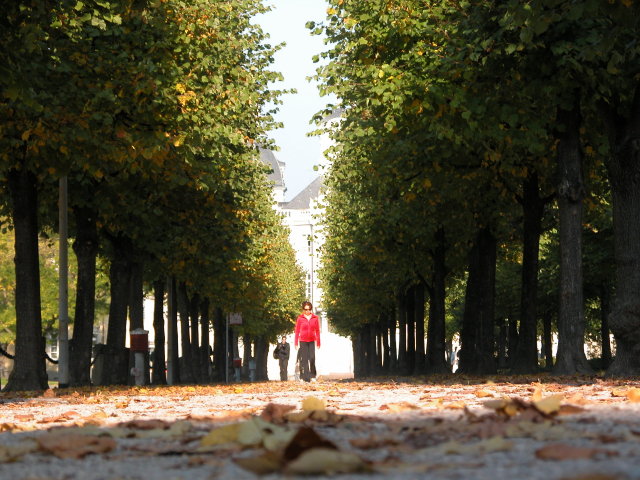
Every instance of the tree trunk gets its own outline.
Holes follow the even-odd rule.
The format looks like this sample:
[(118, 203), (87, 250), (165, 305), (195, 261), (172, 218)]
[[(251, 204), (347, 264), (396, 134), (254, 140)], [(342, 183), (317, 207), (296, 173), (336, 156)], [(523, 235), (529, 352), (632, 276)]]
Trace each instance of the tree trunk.
[(265, 336), (260, 336), (255, 339), (255, 350), (256, 372), (256, 381), (269, 381), (267, 367), (269, 348), (269, 344)]
[(130, 330), (140, 329), (144, 329), (144, 312), (143, 269), (143, 261), (136, 261), (131, 263), (131, 271), (129, 289), (129, 310)]
[(507, 324), (505, 319), (501, 318), (499, 321), (498, 328), (497, 351), (497, 355), (498, 369), (505, 369), (507, 366), (507, 356), (506, 352), (507, 344)]
[(480, 254), (480, 316), (478, 337), (479, 345), (479, 358), (478, 373), (485, 374), (491, 374), (496, 372), (495, 344), (495, 284), (497, 253), (497, 242), (495, 238), (488, 228), (481, 229), (479, 238)]
[(439, 228), (435, 235), (436, 243), (436, 248), (432, 251), (433, 265), (433, 270), (429, 292), (430, 297), (429, 302), (429, 316), (427, 332), (427, 363), (429, 373), (446, 373), (451, 371), (451, 367), (446, 360), (446, 341), (445, 312), (446, 286), (445, 284), (447, 272), (445, 260), (446, 250), (445, 234), (443, 229)]
[(507, 320), (508, 324), (508, 333), (507, 350), (507, 354), (508, 364), (511, 365), (515, 357), (515, 352), (517, 351), (517, 347), (519, 338), (518, 331), (518, 322), (516, 318), (512, 315), (510, 315)]
[(153, 317), (154, 337), (154, 347), (152, 363), (153, 364), (152, 377), (152, 383), (156, 385), (163, 385), (167, 384), (165, 366), (166, 362), (165, 357), (165, 337), (164, 314), (164, 300), (165, 280), (158, 280), (153, 283), (154, 295), (154, 313)]
[(226, 325), (224, 315), (222, 309), (218, 307), (215, 308), (214, 323), (214, 337), (213, 360), (213, 381), (224, 382), (226, 378), (225, 361), (225, 333)]
[(404, 298), (406, 305), (407, 338), (407, 374), (411, 375), (415, 373), (416, 340), (415, 333), (415, 319), (416, 315), (415, 308), (415, 286), (411, 286), (406, 292)]
[(496, 366), (494, 354), (494, 322), (496, 251), (496, 239), (486, 227), (479, 231), (470, 253), (469, 270), (465, 300), (461, 338), (461, 347), (459, 372), (464, 373), (490, 374), (496, 372)]
[(613, 310), (609, 318), (609, 325), (616, 339), (616, 356), (607, 371), (607, 376), (611, 377), (640, 375), (640, 294), (640, 202), (640, 83), (637, 83), (628, 119), (614, 118), (610, 130), (611, 143), (614, 154), (610, 163), (609, 174), (613, 197), (614, 236), (616, 269), (615, 296)]
[(479, 248), (477, 240), (469, 251), (468, 271), (465, 294), (465, 300), (460, 337), (459, 363), (457, 372), (462, 373), (475, 373), (479, 361), (478, 356), (477, 347), (478, 341), (477, 336), (480, 306), (479, 275)]
[(384, 319), (379, 316), (377, 321), (375, 325), (376, 337), (376, 374), (381, 375), (384, 371), (384, 364), (383, 366), (385, 351), (383, 338), (385, 337), (385, 333), (386, 319)]
[(96, 260), (98, 248), (98, 234), (96, 224), (96, 214), (91, 208), (74, 207), (77, 232), (73, 247), (77, 260), (77, 272), (75, 317), (73, 327), (73, 336), (69, 344), (69, 386), (87, 386), (91, 384), (91, 365), (93, 341), (93, 330), (95, 315), (95, 300)]
[(189, 306), (185, 282), (180, 282), (177, 289), (177, 307), (180, 320), (180, 330), (181, 336), (180, 340), (182, 356), (180, 363), (180, 377), (181, 383), (195, 383), (195, 378), (193, 374), (193, 359), (191, 353), (191, 348), (189, 318)]
[(389, 324), (390, 322), (388, 314), (384, 314), (382, 318), (382, 347), (383, 351), (382, 356), (382, 370), (384, 374), (391, 374), (390, 364), (391, 354), (390, 355), (389, 328)]
[(172, 385), (180, 383), (179, 351), (178, 346), (179, 342), (178, 329), (177, 296), (177, 289), (175, 277), (170, 277), (168, 284), (168, 309), (167, 334), (168, 346), (167, 353), (170, 366), (168, 369), (168, 383)]
[(14, 170), (9, 171), (8, 182), (12, 206), (12, 216), (15, 234), (15, 282), (16, 332), (14, 365), (4, 391), (34, 391), (47, 389), (48, 385), (45, 361), (45, 346), (42, 333), (39, 265), (37, 212), (38, 204), (37, 182), (35, 176), (26, 170)]
[(396, 329), (397, 324), (396, 313), (395, 308), (388, 317), (389, 327), (389, 372), (392, 373), (398, 373), (398, 356), (397, 352)]
[(200, 362), (203, 375), (202, 381), (208, 383), (210, 380), (211, 375), (210, 354), (210, 341), (209, 318), (209, 302), (208, 297), (202, 300), (200, 307), (200, 324), (201, 330), (200, 334), (201, 338), (201, 358)]
[(406, 302), (404, 293), (397, 294), (396, 303), (396, 312), (399, 331), (398, 343), (397, 347), (398, 351), (398, 371), (401, 375), (405, 375), (408, 373), (407, 350), (407, 345)]
[(251, 336), (245, 333), (242, 338), (243, 342), (243, 353), (242, 357), (243, 359), (242, 372), (242, 376), (243, 380), (248, 381), (249, 377), (249, 363), (252, 359), (252, 340)]
[(602, 285), (600, 295), (601, 336), (601, 352), (602, 368), (606, 370), (610, 365), (612, 361), (612, 356), (610, 338), (609, 320), (611, 299), (611, 291), (609, 285)]
[(543, 316), (543, 340), (545, 360), (545, 370), (551, 370), (553, 367), (553, 359), (552, 316), (551, 311), (546, 311)]
[(370, 325), (366, 324), (361, 327), (361, 334), (360, 341), (361, 345), (360, 350), (362, 358), (361, 364), (362, 368), (361, 375), (364, 377), (370, 377), (372, 373), (371, 366), (372, 368), (371, 355), (371, 332)]
[(537, 336), (537, 308), (538, 262), (540, 237), (542, 229), (542, 221), (544, 210), (544, 202), (539, 195), (538, 176), (536, 172), (529, 172), (523, 183), (522, 207), (524, 218), (523, 249), (522, 278), (519, 341), (511, 367), (512, 373), (532, 373), (537, 371), (538, 367)]
[(556, 362), (553, 370), (555, 374), (593, 373), (584, 353), (584, 341), (585, 323), (583, 297), (582, 251), (582, 202), (584, 191), (579, 129), (581, 120), (579, 102), (576, 100), (571, 111), (558, 108), (558, 123), (564, 130), (559, 134), (558, 153), (558, 168), (559, 172), (558, 201), (560, 220), (559, 226), (560, 240), (560, 286), (558, 328), (558, 349)]
[(415, 329), (416, 333), (415, 338), (415, 363), (414, 373), (423, 374), (426, 372), (426, 360), (425, 337), (425, 286), (423, 282), (421, 282), (415, 286), (414, 295)]
[[(144, 299), (143, 276), (143, 261), (131, 261), (130, 268), (128, 305), (129, 313), (129, 330), (144, 330)], [(149, 383), (149, 367), (148, 363), (149, 357), (147, 350), (144, 354), (143, 376), (145, 385)], [(130, 349), (129, 356), (129, 363), (132, 367), (135, 363), (135, 353)], [(130, 369), (128, 383), (135, 386), (135, 376)]]
[(107, 346), (105, 350), (105, 357), (103, 377), (99, 382), (104, 385), (127, 385), (129, 377), (129, 351), (126, 347), (127, 319), (127, 309), (129, 301), (129, 290), (131, 271), (130, 263), (126, 254), (131, 250), (128, 240), (120, 238), (111, 238), (114, 251), (109, 273), (110, 279), (110, 298), (109, 317), (107, 335)]
[(200, 297), (198, 294), (194, 294), (189, 301), (190, 334), (190, 338), (192, 369), (194, 376), (194, 382), (200, 383), (204, 381), (204, 374), (202, 360), (202, 356), (200, 353), (200, 344), (199, 333), (200, 321), (199, 317), (200, 313)]

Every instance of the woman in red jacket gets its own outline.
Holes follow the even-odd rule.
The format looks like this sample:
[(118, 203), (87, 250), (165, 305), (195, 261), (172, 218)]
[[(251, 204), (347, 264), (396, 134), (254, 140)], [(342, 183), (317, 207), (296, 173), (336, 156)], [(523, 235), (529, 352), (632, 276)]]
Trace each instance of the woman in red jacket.
[(309, 382), (313, 379), (314, 382), (316, 376), (315, 357), (315, 342), (320, 349), (320, 340), (319, 319), (312, 311), (312, 304), (306, 300), (302, 305), (303, 311), (301, 315), (297, 318), (295, 330), (295, 337), (294, 342), (295, 348), (300, 348), (300, 373), (302, 380)]

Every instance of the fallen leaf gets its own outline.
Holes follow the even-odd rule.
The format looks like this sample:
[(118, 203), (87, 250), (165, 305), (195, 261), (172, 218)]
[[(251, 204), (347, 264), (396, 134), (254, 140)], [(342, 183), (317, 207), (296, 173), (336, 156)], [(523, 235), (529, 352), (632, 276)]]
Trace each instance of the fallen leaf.
[(613, 455), (616, 453), (604, 449), (589, 447), (576, 447), (565, 444), (550, 444), (535, 451), (536, 457), (545, 460), (564, 460), (589, 459), (599, 454), (605, 454), (609, 456)]
[(348, 473), (361, 472), (367, 470), (367, 464), (360, 457), (355, 454), (347, 452), (341, 452), (333, 449), (321, 448), (314, 448), (304, 452), (297, 458), (286, 465), (283, 473), (290, 474), (308, 475), (321, 474), (333, 475), (341, 473)]
[(104, 453), (115, 449), (117, 445), (114, 439), (106, 436), (93, 436), (70, 434), (49, 434), (35, 438), (41, 450), (51, 453), (61, 459), (78, 459), (92, 453)]
[(634, 387), (627, 391), (626, 396), (629, 401), (635, 403), (640, 402), (640, 388)]
[(30, 414), (22, 415), (18, 414), (13, 416), (13, 419), (17, 421), (31, 421), (35, 419), (34, 415)]
[(38, 450), (38, 446), (35, 442), (31, 441), (24, 441), (14, 445), (0, 445), (0, 463), (5, 463), (12, 462), (17, 460), (24, 455)]
[(382, 410), (388, 410), (393, 413), (397, 413), (406, 411), (417, 410), (421, 408), (409, 402), (399, 402), (397, 403), (392, 403), (381, 405), (379, 409)]
[(558, 413), (560, 415), (565, 415), (582, 413), (586, 411), (586, 409), (578, 406), (566, 404), (567, 405), (561, 405), (559, 410)]
[(235, 423), (227, 425), (215, 429), (201, 439), (200, 443), (202, 447), (221, 445), (237, 441), (240, 428), (240, 423)]
[(482, 390), (477, 390), (475, 393), (476, 397), (480, 398), (493, 397), (496, 395), (492, 392), (487, 390), (481, 389)]
[(533, 405), (537, 410), (546, 415), (550, 415), (556, 413), (560, 410), (561, 400), (562, 402), (563, 396), (561, 395), (552, 395), (539, 400), (533, 402)]
[(170, 423), (163, 420), (157, 419), (152, 419), (146, 420), (140, 419), (137, 419), (119, 424), (122, 427), (126, 428), (143, 430), (160, 429), (167, 429), (170, 427)]
[(233, 461), (241, 467), (258, 475), (264, 475), (277, 472), (282, 468), (283, 464), (281, 456), (273, 452), (266, 452), (255, 457), (241, 458), (237, 458)]
[(363, 450), (370, 449), (382, 448), (382, 447), (398, 445), (400, 440), (390, 437), (379, 437), (374, 435), (370, 437), (351, 439), (349, 442), (353, 447), (363, 449)]
[(318, 435), (311, 427), (301, 427), (296, 433), (284, 450), (284, 459), (288, 461), (295, 459), (305, 451), (316, 448), (331, 449), (337, 449), (337, 447), (331, 442)]
[(541, 385), (536, 385), (533, 392), (531, 396), (531, 401), (534, 402), (542, 400), (543, 396), (543, 389)]
[(286, 420), (290, 422), (299, 423), (303, 422), (309, 418), (313, 412), (314, 411), (303, 411), (299, 412), (292, 412), (285, 415)]
[(302, 410), (304, 411), (321, 410), (325, 410), (326, 406), (325, 401), (312, 396), (305, 398), (302, 402)]
[(611, 391), (611, 396), (616, 397), (626, 397), (627, 395), (628, 390), (626, 387), (622, 387), (620, 388), (616, 388)]
[(295, 407), (291, 405), (287, 405), (279, 404), (269, 403), (263, 410), (259, 416), (266, 421), (271, 422), (277, 422), (285, 420), (285, 414), (295, 409)]

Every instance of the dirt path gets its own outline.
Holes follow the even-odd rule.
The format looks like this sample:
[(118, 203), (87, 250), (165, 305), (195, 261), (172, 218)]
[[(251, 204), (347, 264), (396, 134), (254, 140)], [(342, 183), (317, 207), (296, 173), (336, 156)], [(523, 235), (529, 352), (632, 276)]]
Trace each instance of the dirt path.
[(436, 383), (412, 381), (340, 382), (327, 381), (311, 384), (271, 382), (228, 386), (57, 390), (38, 396), (0, 395), (0, 478), (16, 480), (117, 479), (227, 479), (280, 478), (312, 473), (323, 479), (339, 473), (344, 478), (396, 478), (588, 480), (640, 479), (640, 381), (610, 382), (597, 379), (505, 379), (490, 381), (443, 377)]

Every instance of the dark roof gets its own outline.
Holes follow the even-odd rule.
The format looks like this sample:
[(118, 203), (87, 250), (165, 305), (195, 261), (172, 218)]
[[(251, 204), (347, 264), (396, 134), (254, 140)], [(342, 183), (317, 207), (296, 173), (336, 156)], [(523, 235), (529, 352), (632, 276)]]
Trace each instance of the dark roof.
[(323, 186), (324, 178), (321, 174), (305, 188), (294, 197), (291, 201), (282, 203), (281, 207), (285, 209), (290, 209), (301, 210), (310, 208), (311, 200), (318, 198), (318, 197)]
[(259, 149), (260, 155), (260, 160), (267, 166), (271, 168), (271, 173), (268, 174), (268, 179), (273, 182), (275, 187), (284, 187), (284, 183), (283, 172), (284, 163), (278, 160), (274, 155), (273, 151), (261, 148)]

